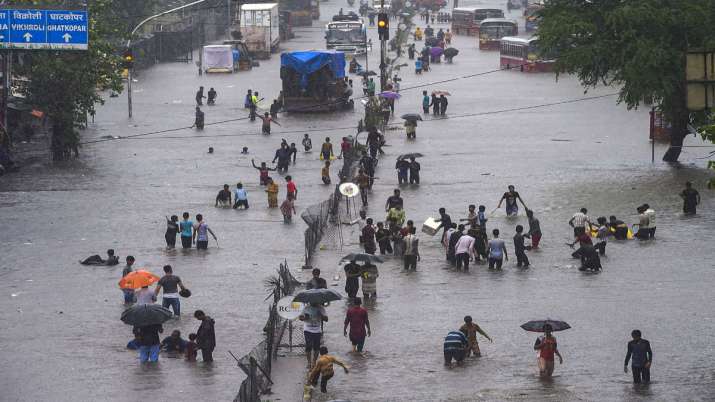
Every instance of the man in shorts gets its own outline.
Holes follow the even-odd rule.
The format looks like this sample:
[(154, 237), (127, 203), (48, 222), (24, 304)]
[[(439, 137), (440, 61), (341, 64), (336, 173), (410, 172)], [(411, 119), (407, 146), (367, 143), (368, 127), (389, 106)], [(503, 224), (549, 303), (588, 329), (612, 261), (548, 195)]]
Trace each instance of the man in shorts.
[(313, 367), (318, 358), (322, 335), (322, 323), (328, 321), (328, 317), (324, 308), (318, 303), (312, 303), (304, 309), (302, 314), (298, 318), (304, 322), (304, 331), (306, 355), (309, 369)]

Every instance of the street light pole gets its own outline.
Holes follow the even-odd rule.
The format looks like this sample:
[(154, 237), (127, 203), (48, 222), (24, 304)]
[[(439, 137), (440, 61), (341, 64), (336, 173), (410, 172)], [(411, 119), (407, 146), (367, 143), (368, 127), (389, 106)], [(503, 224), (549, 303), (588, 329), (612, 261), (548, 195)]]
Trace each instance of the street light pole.
[[(148, 17), (137, 24), (129, 34), (129, 38), (126, 46), (129, 50), (131, 47), (132, 38), (137, 31), (141, 27), (146, 23), (161, 16), (206, 2), (208, 0), (198, 0), (193, 2), (177, 7), (167, 10), (152, 16)], [(133, 117), (132, 116), (132, 91), (131, 87), (132, 83), (132, 76), (131, 69), (129, 69), (127, 77), (128, 82), (127, 87), (128, 111), (129, 118)]]
[[(384, 91), (386, 86), (386, 64), (385, 60), (386, 56), (386, 41), (383, 36), (380, 40), (380, 77), (381, 91)], [(381, 0), (381, 12), (384, 13), (385, 11), (384, 4), (384, 0)]]

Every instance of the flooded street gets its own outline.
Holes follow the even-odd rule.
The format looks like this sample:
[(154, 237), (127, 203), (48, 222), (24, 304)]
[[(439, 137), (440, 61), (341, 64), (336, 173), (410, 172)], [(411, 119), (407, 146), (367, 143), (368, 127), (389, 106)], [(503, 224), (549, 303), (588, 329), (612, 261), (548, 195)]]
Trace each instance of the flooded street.
[[(472, 265), (469, 274), (449, 268), (438, 240), (419, 233), (422, 258), (416, 273), (403, 272), (401, 260), (390, 256), (380, 267), (377, 304), (369, 309), (373, 336), (366, 341), (366, 357), (353, 356), (341, 330), (346, 306), (340, 301), (327, 308), (326, 345), (353, 368), (348, 376), (338, 371), (321, 400), (383, 401), (552, 400), (712, 400), (715, 390), (715, 297), (714, 204), (712, 192), (705, 189), (708, 148), (685, 148), (677, 168), (659, 162), (666, 145), (655, 145), (656, 163), (651, 163), (647, 108), (628, 112), (613, 96), (524, 110), (511, 110), (615, 93), (612, 87), (585, 92), (574, 77), (503, 71), (417, 88), (430, 82), (499, 69), (499, 52), (478, 51), (475, 37), (455, 36), (452, 45), (460, 50), (454, 64), (435, 64), (430, 73), (415, 75), (412, 63), (401, 72), (402, 99), (397, 102), (396, 115), (421, 111), (421, 90), (450, 91), (448, 118), (418, 123), (416, 141), (405, 141), (404, 130), (389, 130), (367, 213), (377, 221), (384, 220), (383, 204), (398, 183), (393, 164), (399, 153), (421, 152), (421, 185), (402, 188), (407, 217), (419, 224), (444, 206), (453, 219), (465, 218), (468, 203), (494, 208), (511, 183), (540, 220), (544, 234), (541, 250), (528, 253), (533, 267), (522, 271), (511, 258), (502, 271), (488, 271), (485, 265)], [(353, 134), (362, 110), (321, 115), (282, 114), (270, 138), (260, 134), (260, 123), (247, 121), (242, 99), (250, 87), (271, 103), (280, 89), (280, 56), (276, 54), (251, 71), (228, 75), (197, 75), (193, 64), (161, 64), (139, 73), (134, 88), (134, 118), (127, 120), (126, 95), (108, 99), (83, 137), (84, 141), (154, 132), (192, 125), (195, 92), (199, 85), (218, 91), (217, 106), (205, 107), (207, 128), (201, 132), (188, 129), (84, 145), (80, 159), (49, 166), (44, 160), (0, 179), (0, 212), (6, 228), (0, 232), (0, 349), (3, 401), (177, 400), (232, 400), (244, 375), (228, 352), (240, 357), (260, 341), (269, 303), (263, 282), (285, 258), (297, 278), (306, 280), (310, 273), (302, 271), (304, 222), (284, 226), (279, 209), (269, 210), (251, 160), (270, 162), (281, 138), (297, 143), (309, 131), (315, 150), (327, 135), (337, 145), (342, 136)], [(114, 248), (119, 256), (135, 255), (136, 265), (158, 274), (169, 263), (194, 295), (182, 301), (182, 318), (165, 323), (164, 337), (177, 328), (185, 337), (200, 326), (191, 313), (200, 308), (216, 320), (217, 344), (214, 366), (161, 357), (157, 368), (142, 367), (125, 345), (132, 337), (131, 328), (118, 320), (125, 307), (118, 283), (123, 267), (81, 266), (77, 261), (93, 254)], [(637, 222), (636, 206), (647, 202), (657, 211), (657, 240), (609, 242), (602, 274), (579, 273), (566, 245), (573, 233), (567, 222), (578, 209), (587, 207), (591, 217), (615, 215), (631, 224)], [(518, 328), (526, 321), (548, 317), (564, 319), (573, 329), (555, 334), (564, 359), (551, 382), (539, 380), (533, 346), (535, 335)], [(165, 216), (184, 212), (201, 213), (220, 240), (204, 252), (164, 249)], [(483, 356), (451, 370), (443, 366), (442, 341), (447, 332), (457, 329), (468, 314), (495, 340), (493, 344), (480, 340)], [(297, 212), (328, 197), (333, 188), (321, 184), (318, 151), (299, 154), (289, 171), (298, 186)], [(651, 342), (654, 354), (651, 387), (635, 389), (623, 368), (627, 340), (635, 327)], [(357, 228), (345, 228), (342, 251), (335, 237), (328, 236), (313, 262), (328, 280), (339, 274), (338, 291), (345, 292), (340, 256), (358, 250)], [(246, 186), (251, 206), (247, 211), (214, 208), (214, 198), (225, 182), (233, 188), (239, 180)], [(324, 48), (323, 23), (314, 22), (313, 28), (295, 28), (296, 38), (281, 45), (283, 51)], [(302, 373), (274, 370), (274, 382), (282, 384), (281, 400), (300, 400)], [(502, 208), (487, 222), (488, 229), (499, 228), (512, 256), (514, 228), (527, 218), (507, 219)], [(696, 217), (683, 217), (679, 193), (689, 179), (703, 196)], [(332, 0), (320, 9), (324, 21), (345, 4)], [(370, 55), (370, 70), (379, 65), (377, 45)], [(685, 145), (705, 145), (690, 136)], [(277, 179), (284, 198), (285, 180)], [(376, 46), (377, 32), (368, 32)], [(251, 154), (239, 155), (245, 145)]]

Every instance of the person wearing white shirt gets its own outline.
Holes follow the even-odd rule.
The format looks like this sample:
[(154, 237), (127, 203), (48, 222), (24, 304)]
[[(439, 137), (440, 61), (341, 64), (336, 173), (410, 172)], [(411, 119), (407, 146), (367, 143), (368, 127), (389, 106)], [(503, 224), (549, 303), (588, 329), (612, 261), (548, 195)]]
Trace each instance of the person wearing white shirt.
[(646, 203), (642, 205), (645, 210), (645, 212), (644, 212), (648, 219), (648, 222), (649, 238), (652, 239), (654, 238), (656, 229), (656, 216), (655, 211), (649, 206), (650, 205)]
[(587, 209), (583, 207), (580, 211), (573, 215), (573, 216), (569, 221), (569, 225), (573, 227), (574, 231), (574, 236), (577, 237), (582, 234), (586, 232), (586, 225), (587, 223), (590, 229), (591, 223), (587, 214)]
[(456, 262), (457, 269), (461, 269), (463, 264), (465, 272), (468, 271), (470, 258), (474, 257), (474, 248), (475, 238), (467, 234), (465, 234), (459, 238), (455, 246), (455, 250)]
[(415, 233), (416, 233), (416, 227), (411, 227), (407, 236), (405, 236), (403, 240), (405, 245), (404, 255), (403, 253), (404, 269), (407, 270), (416, 270), (417, 262), (420, 258), (418, 246), (418, 242), (419, 240)]

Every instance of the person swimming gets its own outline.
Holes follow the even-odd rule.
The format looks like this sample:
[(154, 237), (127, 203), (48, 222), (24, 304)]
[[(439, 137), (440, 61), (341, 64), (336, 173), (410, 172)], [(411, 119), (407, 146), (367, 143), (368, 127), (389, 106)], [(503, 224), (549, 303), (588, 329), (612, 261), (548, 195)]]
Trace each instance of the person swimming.
[(102, 259), (100, 255), (93, 255), (85, 259), (80, 261), (80, 264), (85, 265), (102, 265), (113, 266), (119, 264), (119, 257), (114, 255), (116, 253), (112, 248), (107, 250), (108, 257), (106, 260)]

